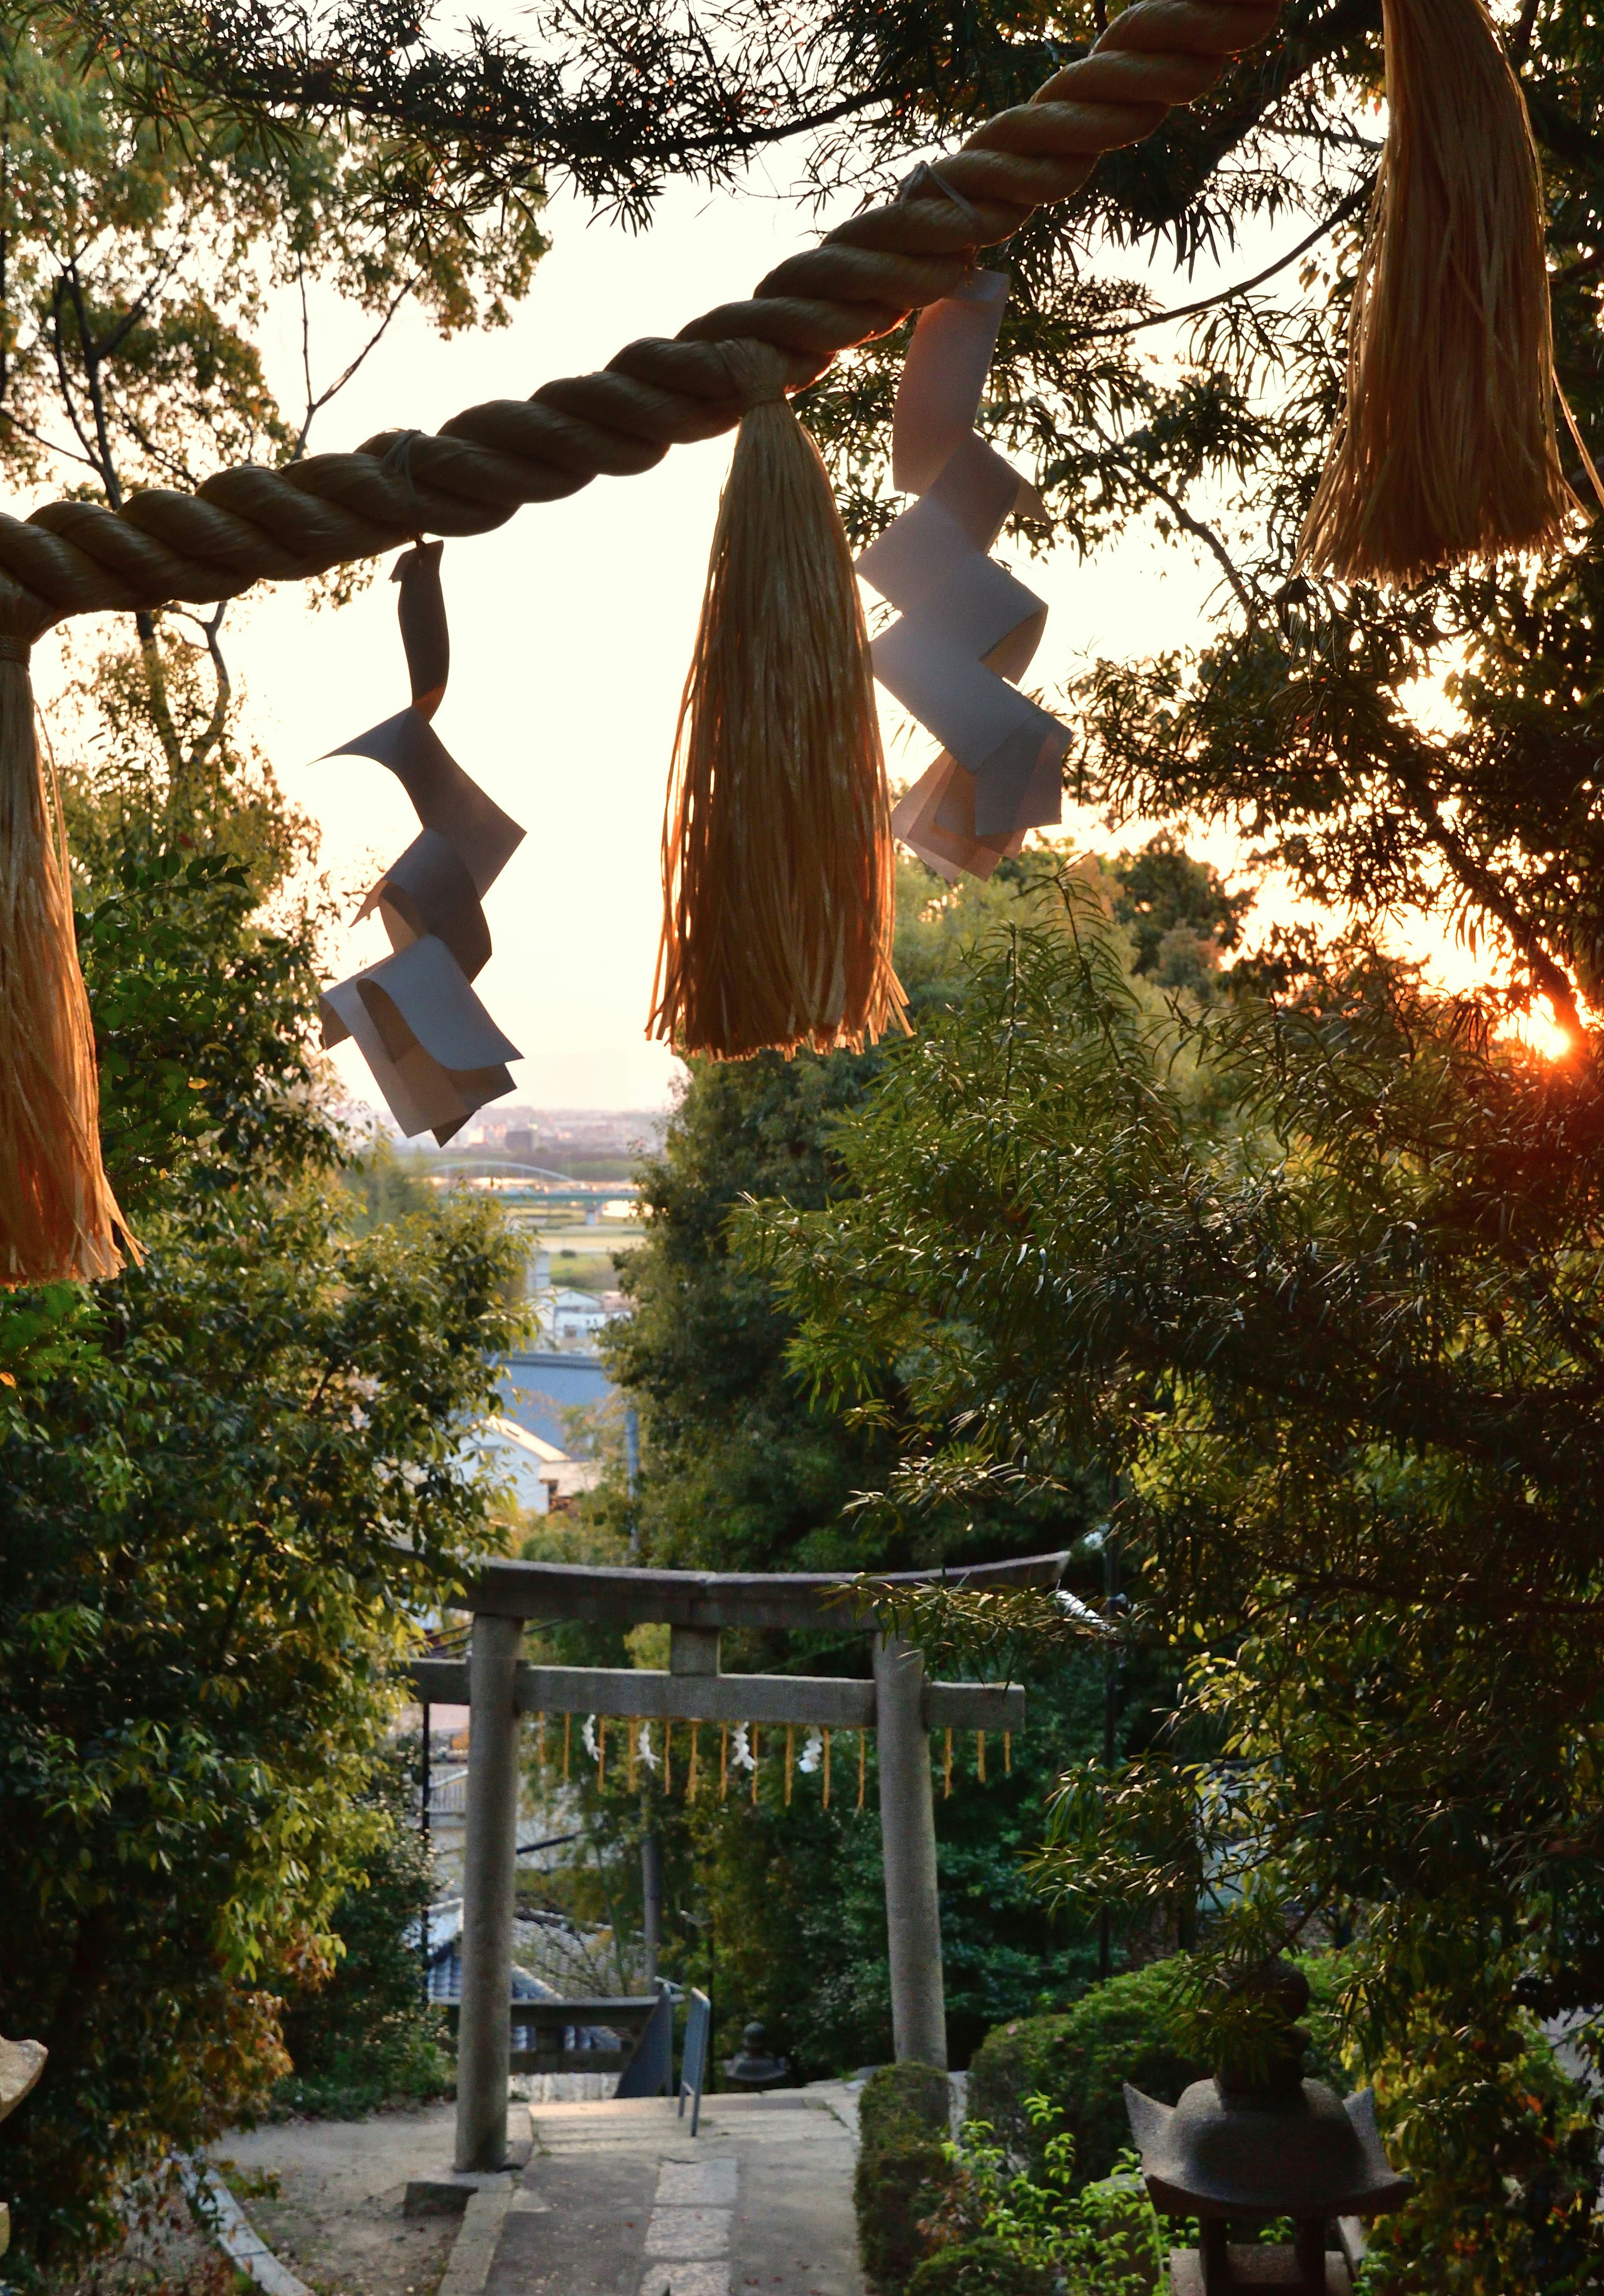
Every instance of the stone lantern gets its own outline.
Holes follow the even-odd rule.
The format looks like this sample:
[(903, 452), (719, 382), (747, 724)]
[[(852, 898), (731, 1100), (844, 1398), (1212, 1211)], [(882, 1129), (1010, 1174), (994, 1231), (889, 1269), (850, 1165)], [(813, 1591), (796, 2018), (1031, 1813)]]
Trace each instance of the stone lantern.
[(782, 2087), (788, 2078), (788, 2060), (770, 2054), (763, 2022), (754, 2020), (744, 2027), (741, 2049), (735, 2057), (724, 2062), (724, 2075), (734, 2088), (758, 2091)]
[[(1340, 2099), (1327, 2084), (1303, 2077), (1303, 2057), (1309, 2036), (1295, 2021), (1309, 2003), (1307, 1981), (1291, 1964), (1278, 1960), (1257, 1979), (1284, 2019), (1284, 2039), (1270, 2075), (1256, 2085), (1223, 2074), (1193, 2083), (1172, 2109), (1126, 2086), (1125, 2096), (1149, 2192), (1159, 2212), (1200, 2219), (1202, 2250), (1172, 2251), (1171, 2296), (1238, 2296), (1238, 2292), (1279, 2288), (1311, 2296), (1346, 2296), (1351, 2284), (1344, 2255), (1326, 2249), (1326, 2226), (1332, 2219), (1379, 2214), (1400, 2204), (1412, 2190), (1412, 2180), (1393, 2171), (1383, 2152), (1370, 2091)], [(1250, 2226), (1289, 2217), (1295, 2229), (1292, 2245), (1228, 2244), (1230, 2224)]]

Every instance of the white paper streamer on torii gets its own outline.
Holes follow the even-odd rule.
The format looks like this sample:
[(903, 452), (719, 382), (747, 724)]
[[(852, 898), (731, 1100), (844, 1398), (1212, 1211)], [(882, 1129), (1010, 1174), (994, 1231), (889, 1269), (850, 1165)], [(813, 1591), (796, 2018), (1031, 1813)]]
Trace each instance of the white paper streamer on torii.
[(921, 497), (858, 557), (858, 572), (901, 616), (871, 647), (876, 676), (944, 744), (942, 754), (893, 811), (894, 833), (949, 881), (962, 869), (987, 877), (1003, 855), (1019, 853), (1027, 830), (1061, 820), (1061, 761), (1071, 739), (1066, 726), (1016, 690), (1043, 629), (1048, 608), (988, 554), (1007, 517), (1018, 510), (1046, 515), (1037, 493), (972, 428), (1008, 293), (1007, 275), (979, 270), (954, 294), (924, 308), (910, 344), (893, 419), (893, 478), (899, 488)]
[(521, 1055), (496, 1027), (471, 986), (492, 951), (481, 900), (525, 834), (454, 762), (428, 723), (445, 693), (449, 664), (448, 635), (439, 578), (439, 542), (410, 550), (398, 561), (392, 577), (401, 586), (398, 611), (413, 697), (412, 706), (328, 754), (366, 757), (390, 768), (405, 786), (421, 823), (421, 833), (364, 898), (357, 920), (377, 909), (391, 942), (392, 955), (323, 992), (321, 1002), (325, 1046), (354, 1037), (401, 1129), (409, 1137), (430, 1129), (443, 1146), (478, 1108), (513, 1089), (506, 1062)]

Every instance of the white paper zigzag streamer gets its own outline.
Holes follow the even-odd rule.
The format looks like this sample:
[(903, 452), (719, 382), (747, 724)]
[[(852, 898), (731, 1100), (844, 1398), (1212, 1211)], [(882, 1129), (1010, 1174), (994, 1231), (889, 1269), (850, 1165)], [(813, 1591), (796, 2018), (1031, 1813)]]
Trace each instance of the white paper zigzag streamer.
[(391, 942), (392, 955), (324, 991), (321, 1002), (325, 1046), (354, 1037), (402, 1131), (410, 1137), (430, 1129), (443, 1146), (478, 1108), (513, 1089), (506, 1062), (520, 1053), (498, 1029), (471, 987), (492, 951), (481, 900), (525, 834), (454, 762), (428, 723), (446, 691), (450, 648), (439, 578), (439, 542), (410, 550), (398, 561), (392, 578), (400, 584), (399, 615), (413, 695), (412, 706), (328, 754), (372, 758), (397, 775), (417, 810), (422, 832), (368, 893), (357, 919), (377, 909)]
[(893, 480), (920, 498), (858, 557), (857, 571), (901, 616), (871, 647), (876, 676), (944, 745), (942, 753), (892, 813), (893, 832), (949, 881), (962, 869), (987, 877), (1003, 855), (1019, 851), (1026, 830), (1061, 820), (1061, 762), (1070, 739), (1065, 726), (1016, 690), (1046, 624), (1047, 607), (988, 554), (1007, 517), (1017, 510), (1045, 514), (1038, 495), (972, 429), (1009, 290), (1006, 275), (981, 270), (953, 295), (926, 308), (915, 327), (898, 392), (893, 427)]

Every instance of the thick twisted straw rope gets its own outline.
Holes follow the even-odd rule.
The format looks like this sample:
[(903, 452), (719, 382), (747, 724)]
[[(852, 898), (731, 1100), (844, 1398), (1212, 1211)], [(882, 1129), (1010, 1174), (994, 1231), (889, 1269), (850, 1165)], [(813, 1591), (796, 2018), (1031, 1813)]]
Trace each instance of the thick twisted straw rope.
[(902, 199), (860, 214), (767, 275), (751, 299), (723, 306), (694, 321), (675, 340), (632, 343), (601, 372), (545, 383), (528, 400), (494, 400), (455, 415), (438, 434), (382, 433), (354, 453), (321, 455), (283, 470), (246, 464), (209, 478), (193, 496), (166, 489), (138, 493), (117, 513), (86, 503), (50, 503), (22, 521), (0, 515), (0, 633), (30, 639), (71, 614), (227, 599), (260, 580), (299, 580), (429, 533), (452, 537), (494, 529), (526, 503), (566, 497), (602, 474), (630, 475), (653, 467), (670, 447), (732, 429), (749, 400), (752, 352), (794, 390), (819, 377), (840, 351), (892, 331), (912, 310), (949, 294), (962, 281), (977, 249), (1007, 239), (1035, 209), (1080, 189), (1101, 152), (1139, 142), (1158, 128), (1168, 109), (1204, 94), (1232, 58), (1271, 32), (1280, 0), (1132, 0), (1088, 55), (1057, 72), (1028, 102), (988, 120), (933, 178), (926, 170)]

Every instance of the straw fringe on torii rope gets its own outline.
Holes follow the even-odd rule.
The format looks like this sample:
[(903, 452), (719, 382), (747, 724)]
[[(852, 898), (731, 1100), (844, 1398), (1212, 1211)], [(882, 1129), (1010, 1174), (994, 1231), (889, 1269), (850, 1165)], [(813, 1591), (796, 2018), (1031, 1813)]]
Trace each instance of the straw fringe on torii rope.
[(451, 418), (438, 434), (381, 433), (354, 453), (322, 455), (282, 470), (248, 464), (213, 476), (192, 495), (160, 488), (135, 494), (119, 512), (83, 503), (50, 503), (22, 521), (0, 515), (0, 633), (31, 641), (70, 615), (227, 599), (261, 580), (299, 580), (429, 533), (454, 537), (493, 530), (523, 504), (568, 496), (602, 475), (632, 475), (652, 468), (670, 448), (730, 430), (755, 399), (816, 381), (840, 351), (892, 332), (910, 312), (952, 292), (979, 249), (1009, 238), (1037, 207), (1067, 198), (1085, 183), (1100, 154), (1150, 135), (1169, 109), (1206, 93), (1232, 58), (1268, 36), (1280, 0), (1133, 0), (1086, 56), (1056, 72), (1029, 102), (995, 116), (905, 197), (857, 215), (767, 275), (750, 299), (724, 305), (692, 322), (676, 340), (634, 342), (599, 373), (546, 382), (529, 399), (491, 401)]

